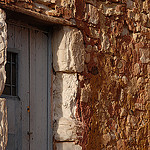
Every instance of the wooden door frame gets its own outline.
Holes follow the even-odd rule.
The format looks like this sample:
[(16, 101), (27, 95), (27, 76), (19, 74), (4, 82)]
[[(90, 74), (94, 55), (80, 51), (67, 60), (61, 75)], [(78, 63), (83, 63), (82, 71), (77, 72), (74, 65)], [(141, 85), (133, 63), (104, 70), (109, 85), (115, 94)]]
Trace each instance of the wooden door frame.
[(53, 83), (52, 85), (53, 80), (52, 63), (52, 48), (51, 43), (52, 39), (51, 41), (52, 32), (50, 31), (49, 30), (48, 37), (48, 42), (47, 55), (48, 53), (47, 58), (47, 79), (48, 77), (47, 82), (48, 80), (47, 85), (48, 83), (47, 88), (48, 88), (47, 91), (48, 89), (47, 96), (47, 102), (48, 106), (47, 111), (48, 115), (47, 113), (48, 118), (47, 122), (48, 122), (48, 148), (46, 149), (51, 150), (53, 150), (53, 129), (52, 131), (53, 127), (53, 112), (52, 114), (53, 110), (53, 86), (52, 88)]

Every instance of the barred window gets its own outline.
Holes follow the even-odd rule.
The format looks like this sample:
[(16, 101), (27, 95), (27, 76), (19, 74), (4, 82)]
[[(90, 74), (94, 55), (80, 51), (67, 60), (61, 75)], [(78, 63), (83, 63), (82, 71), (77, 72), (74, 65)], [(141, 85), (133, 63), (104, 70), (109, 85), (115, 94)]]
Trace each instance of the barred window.
[(11, 52), (7, 52), (7, 62), (5, 67), (6, 71), (6, 79), (5, 88), (3, 92), (4, 95), (17, 96), (17, 53)]

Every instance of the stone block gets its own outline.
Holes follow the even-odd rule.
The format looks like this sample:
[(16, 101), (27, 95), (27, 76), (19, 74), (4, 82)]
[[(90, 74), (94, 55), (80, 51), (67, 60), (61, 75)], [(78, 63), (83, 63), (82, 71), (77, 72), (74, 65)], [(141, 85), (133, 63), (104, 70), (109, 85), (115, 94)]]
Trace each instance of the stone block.
[(122, 80), (125, 85), (128, 83), (128, 80), (126, 76), (124, 76), (123, 75)]
[(123, 15), (124, 11), (123, 13), (124, 8), (123, 10), (124, 6), (125, 5), (119, 5), (113, 4), (111, 5), (103, 5), (103, 13), (105, 16), (109, 16), (116, 15), (116, 16)]
[(140, 67), (139, 63), (136, 63), (134, 66), (134, 75), (138, 75), (140, 72)]
[(120, 118), (125, 117), (127, 116), (127, 112), (126, 109), (122, 108), (121, 109)]
[(148, 20), (148, 15), (143, 13), (141, 13), (141, 19), (143, 26), (147, 26)]
[(91, 90), (90, 84), (86, 85), (85, 84), (84, 88), (81, 88), (81, 96), (80, 100), (83, 102), (88, 102), (90, 96)]
[(98, 29), (94, 27), (89, 27), (90, 33), (91, 38), (100, 38), (100, 33), (99, 29)]
[(141, 63), (149, 63), (150, 62), (150, 58), (149, 55), (150, 57), (150, 52), (149, 48), (144, 48), (146, 49), (142, 48), (139, 48), (140, 54), (140, 59)]
[(134, 2), (131, 0), (127, 0), (126, 5), (127, 3), (127, 9), (133, 9), (134, 5)]
[(85, 16), (89, 16), (89, 18), (88, 22), (94, 24), (98, 24), (99, 20), (99, 14), (98, 9), (94, 6), (90, 4), (87, 4), (86, 7), (86, 13), (89, 14)]
[(123, 30), (121, 34), (123, 36), (130, 34), (129, 33), (128, 28), (124, 27), (126, 28), (123, 28)]
[(110, 45), (109, 39), (107, 35), (106, 36), (104, 32), (102, 35), (102, 43), (101, 41), (102, 49), (103, 51), (107, 51), (109, 49)]
[[(36, 9), (48, 11), (50, 11), (50, 8), (48, 7), (44, 4), (38, 3), (34, 3)], [(47, 2), (45, 1), (39, 1), (42, 2)]]
[(67, 26), (63, 27), (54, 31), (53, 34), (52, 42), (53, 56), (53, 66), (55, 70), (56, 71), (75, 72), (82, 72), (84, 69), (84, 48), (83, 37), (82, 32), (77, 29), (72, 27), (68, 27)]
[(74, 117), (75, 119), (76, 103), (76, 98), (78, 85), (77, 74), (69, 74), (65, 73), (57, 72), (54, 80), (53, 87), (53, 92), (54, 110), (54, 135), (56, 140), (59, 141), (74, 141), (76, 138), (76, 131)]
[(111, 141), (111, 137), (109, 133), (105, 134), (102, 136), (102, 143), (106, 146), (108, 143), (109, 142)]
[(146, 110), (150, 111), (150, 101), (148, 101), (146, 105)]
[(125, 150), (126, 149), (126, 145), (127, 145), (125, 140), (121, 139), (117, 141), (117, 150)]
[(91, 52), (92, 50), (92, 46), (91, 45), (87, 45), (86, 49), (84, 50), (87, 52)]
[(57, 73), (55, 78), (54, 81), (53, 91), (54, 107), (54, 117), (57, 119), (63, 116), (67, 118), (73, 117), (75, 113), (74, 106), (76, 100), (77, 90), (78, 85), (77, 74), (58, 73)]
[(59, 118), (59, 120), (56, 120), (54, 126), (54, 133), (53, 131), (55, 138), (55, 140), (60, 141), (75, 141), (77, 137), (76, 130), (76, 125), (73, 119), (68, 119), (64, 117), (60, 117), (62, 118)]
[(90, 53), (86, 53), (88, 54), (85, 54), (85, 62), (88, 63), (90, 62)]
[(77, 145), (76, 146), (74, 142), (63, 142), (61, 143), (56, 143), (56, 146), (57, 150), (81, 150), (82, 149), (81, 146)]

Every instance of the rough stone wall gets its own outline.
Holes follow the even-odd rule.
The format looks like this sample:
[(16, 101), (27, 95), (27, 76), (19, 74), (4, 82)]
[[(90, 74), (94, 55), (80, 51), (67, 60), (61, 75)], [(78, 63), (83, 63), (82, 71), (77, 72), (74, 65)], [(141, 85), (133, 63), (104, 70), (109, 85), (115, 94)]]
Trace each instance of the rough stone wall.
[[(85, 57), (85, 69), (83, 74), (79, 75), (79, 79), (81, 90), (81, 94), (78, 100), (78, 116), (84, 124), (81, 143), (83, 149), (91, 150), (110, 149), (150, 149), (150, 143), (149, 136), (150, 132), (149, 113), (150, 101), (149, 93), (150, 86), (149, 75), (150, 71), (149, 67), (150, 63), (150, 15), (150, 1), (147, 0), (143, 1), (133, 1), (129, 0), (125, 1), (118, 1), (117, 0), (104, 2), (100, 1), (86, 1), (85, 3), (80, 1), (84, 7), (85, 13), (78, 12), (78, 6), (76, 14), (82, 18), (77, 24), (82, 29), (85, 39), (86, 54)], [(85, 14), (82, 16), (79, 14)]]
[[(5, 12), (1, 9), (0, 10), (0, 96), (2, 93), (5, 85), (6, 75), (5, 69), (6, 57), (7, 40), (7, 28), (5, 20), (6, 18)], [(7, 115), (6, 102), (4, 98), (0, 98), (0, 123), (1, 121), (0, 126), (0, 148), (1, 150), (5, 150), (6, 149), (7, 141), (7, 131), (8, 133), (7, 124)]]
[[(9, 5), (21, 7), (47, 15), (66, 19), (71, 22), (74, 27), (64, 27), (54, 30), (53, 41), (58, 44), (53, 47), (53, 66), (55, 71), (54, 82), (54, 138), (58, 150), (64, 149), (67, 150), (74, 149), (92, 150), (115, 149), (120, 150), (129, 149), (146, 150), (150, 149), (150, 79), (150, 0), (63, 0), (15, 0), (4, 0)], [(82, 146), (73, 145), (73, 141)], [(83, 58), (83, 53), (85, 57)]]

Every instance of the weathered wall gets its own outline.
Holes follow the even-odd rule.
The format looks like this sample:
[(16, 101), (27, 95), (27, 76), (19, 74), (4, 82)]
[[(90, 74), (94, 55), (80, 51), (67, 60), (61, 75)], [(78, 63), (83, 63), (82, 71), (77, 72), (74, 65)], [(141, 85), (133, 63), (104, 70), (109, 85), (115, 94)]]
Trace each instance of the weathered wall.
[[(6, 17), (5, 13), (1, 8), (0, 11), (0, 96), (2, 93), (5, 85), (6, 75), (5, 69), (6, 57), (7, 40), (7, 27), (5, 21)], [(7, 115), (6, 102), (4, 98), (0, 98), (0, 123), (1, 121), (0, 126), (0, 148), (1, 150), (5, 150), (6, 149), (7, 139)]]
[(83, 150), (120, 149), (150, 149), (150, 84), (150, 8), (150, 0), (62, 0), (25, 0), (4, 0), (8, 5), (22, 7), (49, 16), (53, 16), (66, 19), (72, 23), (75, 27), (63, 27), (59, 29), (55, 29), (53, 35), (53, 41), (58, 44), (53, 46), (53, 59), (54, 69), (56, 73), (54, 79), (54, 137), (57, 149), (68, 149), (72, 148), (77, 149), (81, 147), (72, 146), (72, 142), (81, 145)]

